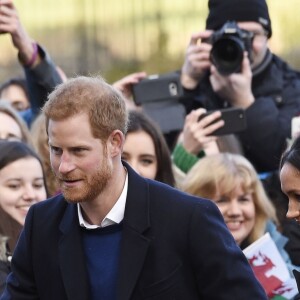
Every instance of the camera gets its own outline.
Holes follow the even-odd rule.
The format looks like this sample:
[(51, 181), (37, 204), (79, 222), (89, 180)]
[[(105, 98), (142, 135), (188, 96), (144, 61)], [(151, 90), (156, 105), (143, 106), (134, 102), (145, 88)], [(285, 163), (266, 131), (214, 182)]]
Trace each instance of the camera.
[(212, 49), (210, 53), (210, 58), (211, 62), (215, 65), (219, 73), (223, 75), (229, 75), (233, 73), (237, 73), (241, 71), (241, 66), (243, 58), (244, 51), (247, 51), (251, 63), (252, 59), (252, 44), (254, 36), (253, 33), (239, 28), (236, 22), (232, 21), (229, 21), (224, 24), (222, 28), (212, 34), (209, 41), (212, 45)]

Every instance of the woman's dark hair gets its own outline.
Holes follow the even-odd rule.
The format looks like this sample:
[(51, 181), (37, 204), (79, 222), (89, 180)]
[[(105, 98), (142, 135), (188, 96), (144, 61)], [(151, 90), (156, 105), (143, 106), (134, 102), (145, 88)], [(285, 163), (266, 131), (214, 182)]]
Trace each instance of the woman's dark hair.
[(15, 85), (20, 87), (24, 92), (27, 98), (29, 98), (28, 89), (26, 81), (26, 79), (22, 77), (13, 77), (4, 82), (0, 85), (0, 95), (1, 95), (3, 91), (12, 85)]
[(140, 131), (144, 131), (149, 134), (154, 144), (156, 157), (157, 157), (157, 172), (155, 180), (174, 186), (175, 182), (174, 176), (172, 168), (171, 155), (165, 139), (159, 127), (148, 117), (144, 114), (140, 112), (136, 111), (129, 111), (129, 121), (127, 134)]
[(289, 163), (290, 164), (297, 169), (300, 170), (300, 136), (295, 139), (290, 148), (285, 151), (282, 156), (280, 161), (280, 165), (279, 169), (281, 170), (285, 163)]
[[(20, 159), (30, 157), (36, 158), (39, 162), (43, 170), (43, 166), (40, 158), (37, 153), (26, 144), (22, 142), (16, 141), (11, 141), (1, 140), (0, 143), (0, 170), (2, 169), (11, 163)], [(48, 195), (47, 189), (47, 186), (45, 180), (45, 176), (44, 171), (43, 171), (43, 175), (45, 188)]]

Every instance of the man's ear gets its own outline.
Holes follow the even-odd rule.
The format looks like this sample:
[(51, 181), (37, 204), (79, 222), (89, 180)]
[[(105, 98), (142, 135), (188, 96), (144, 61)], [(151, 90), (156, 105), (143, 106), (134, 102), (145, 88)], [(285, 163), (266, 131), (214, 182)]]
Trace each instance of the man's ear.
[(120, 154), (121, 154), (125, 140), (125, 137), (123, 133), (119, 130), (114, 130), (110, 135), (107, 142), (108, 144), (108, 151), (111, 157), (114, 157)]

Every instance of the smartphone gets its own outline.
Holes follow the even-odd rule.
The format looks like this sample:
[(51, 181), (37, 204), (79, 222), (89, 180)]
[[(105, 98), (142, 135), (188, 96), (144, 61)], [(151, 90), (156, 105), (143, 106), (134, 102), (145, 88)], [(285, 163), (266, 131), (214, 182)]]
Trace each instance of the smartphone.
[(151, 102), (163, 101), (173, 99), (179, 99), (179, 97), (183, 95), (183, 89), (180, 82), (180, 75), (176, 73), (167, 73), (169, 74), (156, 75), (152, 75), (144, 79), (143, 79), (132, 87), (133, 97), (135, 104), (140, 105)]
[(198, 120), (199, 121), (206, 116), (216, 111), (221, 111), (221, 117), (213, 122), (214, 123), (222, 119), (224, 120), (224, 126), (220, 128), (219, 128), (210, 135), (212, 135), (216, 136), (232, 134), (240, 132), (246, 129), (247, 127), (246, 119), (245, 114), (245, 110), (241, 108), (230, 107), (232, 108), (228, 108), (210, 111), (200, 116)]

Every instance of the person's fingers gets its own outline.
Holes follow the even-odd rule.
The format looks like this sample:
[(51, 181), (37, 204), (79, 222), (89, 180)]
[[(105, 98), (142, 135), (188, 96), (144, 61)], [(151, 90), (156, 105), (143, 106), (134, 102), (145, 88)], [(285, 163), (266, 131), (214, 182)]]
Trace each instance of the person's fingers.
[(14, 16), (18, 16), (18, 14), (16, 10), (13, 5), (1, 5), (0, 3), (0, 15), (4, 15), (13, 17)]
[(10, 17), (4, 16), (0, 16), (0, 27), (1, 31), (12, 33), (15, 29), (16, 31), (17, 26), (16, 22), (11, 19)]
[(0, 0), (0, 6), (3, 6), (14, 7), (13, 1), (11, 0)]
[(196, 45), (201, 37), (201, 33), (199, 32), (192, 34), (191, 38), (190, 39), (189, 43), (190, 47), (192, 45)]
[(249, 77), (252, 76), (252, 72), (250, 62), (248, 55), (247, 51), (246, 53), (245, 51), (242, 63), (242, 72), (244, 75)]
[(225, 123), (224, 120), (220, 119), (220, 120), (207, 126), (203, 129), (203, 133), (205, 136), (209, 136), (213, 135), (214, 132), (218, 129), (224, 126)]
[(221, 113), (220, 111), (216, 111), (214, 112), (209, 114), (205, 116), (201, 115), (204, 117), (200, 118), (199, 123), (199, 127), (205, 128), (206, 127), (210, 124), (215, 121), (221, 117)]

